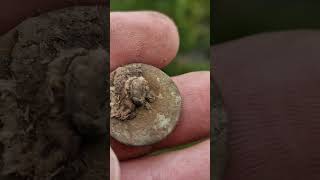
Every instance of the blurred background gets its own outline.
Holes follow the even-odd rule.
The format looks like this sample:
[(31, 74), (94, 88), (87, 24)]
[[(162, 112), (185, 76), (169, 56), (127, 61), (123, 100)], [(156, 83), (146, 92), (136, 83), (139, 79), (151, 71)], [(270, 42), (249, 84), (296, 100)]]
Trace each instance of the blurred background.
[(320, 0), (241, 0), (243, 1), (235, 0), (214, 0), (211, 7), (212, 14), (211, 23), (211, 44), (218, 44), (229, 40), (236, 39), (249, 35), (264, 32), (289, 30), (300, 29), (320, 29)]
[(206, 70), (210, 69), (209, 55), (210, 35), (210, 0), (156, 0), (114, 0), (110, 2), (111, 7), (111, 11), (125, 11), (148, 10), (152, 10), (160, 12), (170, 17), (176, 24), (178, 28), (180, 36), (180, 48), (176, 59), (163, 70), (171, 76), (185, 73), (193, 71)]

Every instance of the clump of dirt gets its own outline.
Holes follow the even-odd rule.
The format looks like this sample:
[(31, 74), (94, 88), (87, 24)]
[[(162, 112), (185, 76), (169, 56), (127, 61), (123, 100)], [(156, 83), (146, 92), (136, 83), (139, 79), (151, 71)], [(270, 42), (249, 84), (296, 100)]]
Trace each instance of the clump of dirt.
[(179, 120), (182, 100), (178, 89), (175, 85), (171, 78), (159, 69), (149, 65), (138, 63), (130, 64), (118, 68), (111, 73), (110, 81), (111, 115), (110, 124), (111, 136), (122, 143), (129, 145), (140, 146), (154, 144), (164, 139), (167, 135), (171, 133)]
[(149, 87), (148, 83), (142, 75), (141, 65), (135, 66), (121, 67), (119, 68), (111, 74), (110, 82), (112, 88), (110, 89), (111, 97), (111, 106), (113, 107), (111, 110), (111, 118), (115, 118), (119, 120), (127, 120), (132, 119), (136, 117), (136, 109), (141, 106), (147, 109), (151, 109), (151, 105), (149, 103), (155, 101), (155, 96), (153, 92)]
[(82, 180), (101, 179), (106, 179), (106, 155), (107, 111), (106, 107), (108, 69), (107, 62), (108, 54), (104, 34), (105, 25), (99, 16), (96, 7), (73, 7), (52, 12), (28, 19), (14, 29), (11, 37), (14, 42), (8, 54), (2, 53), (0, 57), (0, 165), (0, 179), (11, 180), (21, 179), (36, 180), (67, 180), (78, 179)]

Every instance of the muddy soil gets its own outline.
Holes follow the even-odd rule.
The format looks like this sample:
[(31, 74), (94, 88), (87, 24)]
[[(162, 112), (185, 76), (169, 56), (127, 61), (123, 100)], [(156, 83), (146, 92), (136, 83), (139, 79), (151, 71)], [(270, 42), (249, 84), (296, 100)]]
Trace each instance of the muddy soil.
[(107, 104), (108, 51), (104, 34), (107, 27), (102, 18), (109, 18), (100, 16), (96, 7), (74, 7), (46, 13), (37, 17), (29, 18), (15, 28), (7, 37), (11, 43), (1, 43), (0, 60), (0, 180), (71, 180), (75, 179), (86, 180), (94, 179), (98, 180), (106, 179), (107, 175), (106, 167), (107, 137)]

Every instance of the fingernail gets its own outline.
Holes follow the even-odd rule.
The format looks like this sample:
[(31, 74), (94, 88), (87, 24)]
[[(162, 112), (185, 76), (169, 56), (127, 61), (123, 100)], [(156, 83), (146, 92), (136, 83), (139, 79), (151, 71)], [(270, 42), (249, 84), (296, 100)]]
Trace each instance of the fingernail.
[(110, 180), (120, 180), (120, 169), (119, 162), (115, 154), (111, 148), (110, 149)]

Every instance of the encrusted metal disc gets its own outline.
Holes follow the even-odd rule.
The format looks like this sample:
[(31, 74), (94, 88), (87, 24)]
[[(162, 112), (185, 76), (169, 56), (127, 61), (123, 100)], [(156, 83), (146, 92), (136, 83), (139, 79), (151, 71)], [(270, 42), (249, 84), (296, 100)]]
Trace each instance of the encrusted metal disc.
[(111, 73), (110, 87), (111, 99), (111, 115), (110, 122), (111, 136), (122, 143), (129, 145), (138, 146), (154, 144), (162, 140), (173, 131), (179, 119), (181, 108), (182, 99), (178, 89), (169, 76), (159, 69), (149, 65), (136, 63), (120, 67)]

